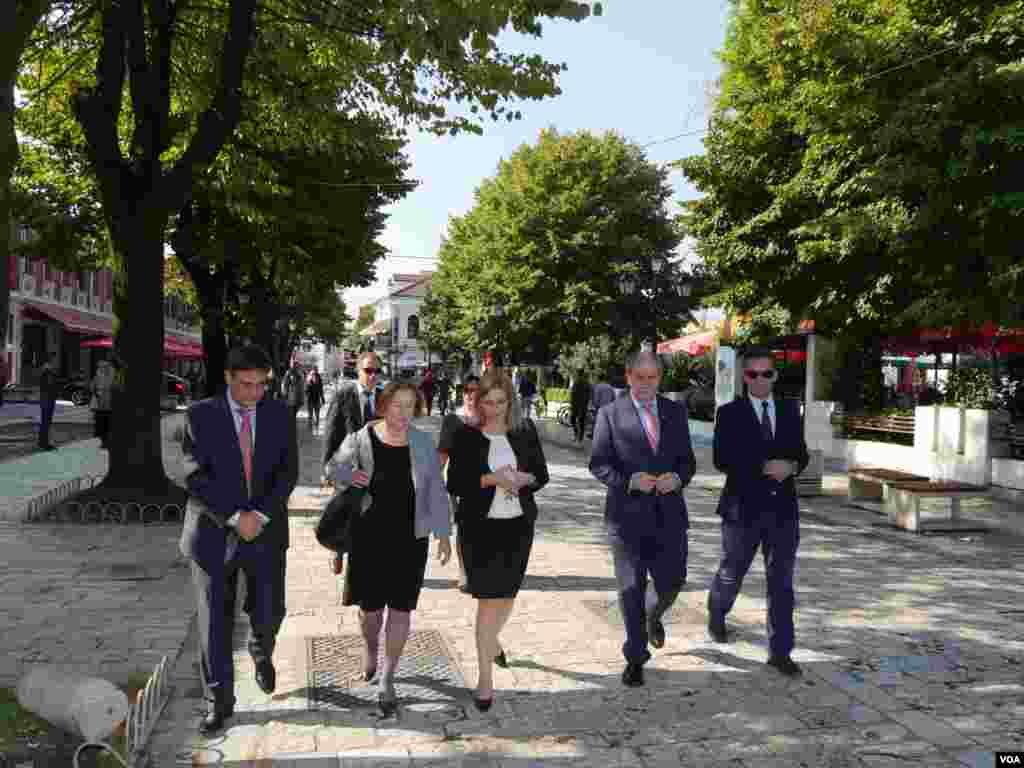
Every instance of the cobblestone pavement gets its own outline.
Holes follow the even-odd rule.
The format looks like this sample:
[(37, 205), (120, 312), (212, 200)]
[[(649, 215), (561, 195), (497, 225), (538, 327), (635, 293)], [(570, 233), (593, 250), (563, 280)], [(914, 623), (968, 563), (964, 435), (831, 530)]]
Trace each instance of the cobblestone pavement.
[[(442, 568), (432, 561), (413, 627), (417, 653), (397, 682), (404, 703), (394, 719), (381, 719), (361, 701), (373, 694), (348, 677), (359, 668), (356, 613), (340, 606), (340, 588), (312, 534), (315, 517), (294, 514), (288, 572), (288, 614), (275, 656), (279, 685), (271, 697), (258, 691), (241, 632), (236, 639), (239, 701), (227, 732), (208, 741), (195, 734), (202, 706), (195, 668), (195, 633), (173, 673), (177, 693), (152, 744), (152, 765), (290, 766), (382, 768), (386, 766), (596, 766), (807, 767), (992, 766), (994, 749), (1024, 749), (1024, 640), (1021, 636), (1024, 541), (1010, 526), (972, 534), (917, 536), (885, 527), (873, 513), (848, 508), (834, 496), (804, 500), (797, 582), (797, 659), (807, 674), (791, 682), (766, 667), (764, 577), (760, 559), (753, 566), (730, 620), (736, 639), (721, 647), (706, 640), (704, 603), (720, 548), (714, 475), (707, 448), (698, 448), (699, 474), (687, 496), (691, 512), (689, 584), (667, 620), (668, 642), (647, 667), (647, 687), (627, 690), (620, 684), (622, 635), (611, 565), (602, 531), (603, 489), (589, 477), (582, 452), (548, 446), (552, 480), (541, 496), (541, 518), (526, 583), (502, 639), (512, 667), (496, 671), (496, 702), (487, 714), (475, 711), (463, 686), (475, 683), (474, 602), (454, 589), (454, 564)], [(313, 485), (318, 470), (312, 435), (304, 434), (303, 483)], [(306, 487), (292, 498), (297, 510), (317, 505), (317, 489)], [(1020, 511), (992, 505), (974, 510), (991, 520)]]

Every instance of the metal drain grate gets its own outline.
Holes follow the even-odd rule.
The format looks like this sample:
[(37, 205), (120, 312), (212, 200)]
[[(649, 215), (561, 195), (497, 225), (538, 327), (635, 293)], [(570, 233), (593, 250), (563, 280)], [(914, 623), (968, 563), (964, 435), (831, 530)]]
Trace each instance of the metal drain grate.
[[(378, 689), (375, 680), (368, 683), (363, 680), (363, 638), (359, 635), (314, 636), (307, 639), (307, 665), (311, 707), (350, 709), (376, 705)], [(396, 692), (403, 704), (455, 702), (465, 696), (465, 683), (441, 634), (434, 630), (411, 632), (395, 677)], [(383, 668), (383, 636), (377, 665), (379, 671)]]

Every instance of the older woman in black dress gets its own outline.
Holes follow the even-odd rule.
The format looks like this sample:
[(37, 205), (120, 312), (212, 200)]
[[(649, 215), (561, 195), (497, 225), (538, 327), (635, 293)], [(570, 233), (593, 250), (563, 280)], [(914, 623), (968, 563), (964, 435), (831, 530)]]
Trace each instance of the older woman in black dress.
[(365, 680), (370, 681), (375, 675), (382, 627), (385, 638), (384, 664), (379, 684), (378, 703), (383, 714), (389, 715), (398, 707), (393, 678), (410, 631), (411, 612), (416, 608), (423, 584), (431, 533), (438, 539), (437, 557), (443, 566), (451, 556), (449, 507), (432, 436), (411, 426), (412, 419), (423, 411), (416, 389), (409, 383), (391, 383), (377, 397), (377, 413), (384, 417), (349, 435), (327, 465), (341, 491), (351, 485), (368, 489), (353, 527), (343, 605), (359, 605), (360, 626), (365, 640)]
[(549, 481), (548, 470), (538, 434), (532, 421), (517, 418), (511, 380), (502, 371), (491, 369), (481, 378), (478, 400), (481, 423), (478, 429), (462, 429), (455, 434), (449, 456), (448, 489), (458, 500), (459, 539), (466, 571), (468, 591), (478, 600), (476, 630), (479, 676), (473, 702), (481, 712), (488, 710), (494, 700), (493, 663), (501, 648), (498, 637), (510, 616), (515, 598), (523, 582), (532, 545), (538, 509), (533, 495)]

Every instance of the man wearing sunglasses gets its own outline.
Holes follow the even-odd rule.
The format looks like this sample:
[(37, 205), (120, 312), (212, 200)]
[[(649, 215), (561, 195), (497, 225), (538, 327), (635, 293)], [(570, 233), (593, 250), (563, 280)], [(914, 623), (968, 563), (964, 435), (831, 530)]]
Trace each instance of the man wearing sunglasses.
[(747, 394), (717, 409), (713, 447), (714, 465), (727, 476), (717, 510), (722, 519), (722, 558), (708, 596), (709, 633), (715, 642), (728, 642), (725, 618), (731, 609), (759, 546), (765, 563), (767, 587), (767, 626), (770, 655), (767, 663), (789, 678), (802, 674), (790, 655), (794, 645), (794, 570), (799, 539), (799, 520), (795, 478), (806, 466), (809, 458), (797, 403), (773, 397), (773, 390), (777, 377), (772, 350), (752, 347), (743, 354), (743, 374)]
[[(357, 382), (343, 381), (330, 404), (326, 419), (327, 428), (324, 440), (324, 449), (322, 463), (325, 467), (324, 480), (328, 477), (326, 467), (328, 462), (338, 449), (348, 434), (356, 432), (368, 422), (376, 418), (376, 398), (379, 392), (378, 378), (381, 371), (379, 359), (374, 352), (363, 352), (357, 360)], [(335, 556), (330, 564), (335, 574), (340, 574), (342, 569), (342, 561), (340, 556)]]

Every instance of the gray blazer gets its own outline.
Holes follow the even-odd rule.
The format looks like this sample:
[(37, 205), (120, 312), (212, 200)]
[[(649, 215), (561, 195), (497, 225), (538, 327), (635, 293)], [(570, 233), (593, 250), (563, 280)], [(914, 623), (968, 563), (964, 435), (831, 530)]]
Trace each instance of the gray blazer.
[[(442, 477), (439, 459), (431, 434), (409, 427), (408, 434), (412, 472), (412, 480), (415, 491), (415, 516), (414, 529), (416, 538), (426, 538), (431, 532), (437, 537), (449, 537), (451, 530), (448, 497)], [(369, 434), (372, 424), (368, 424), (356, 432), (348, 435), (326, 465), (326, 474), (333, 478), (338, 492), (342, 492), (350, 486), (353, 472), (359, 468), (372, 476), (374, 469), (373, 453), (371, 439)], [(368, 492), (363, 496), (362, 513), (366, 514), (372, 503), (372, 495)]]

